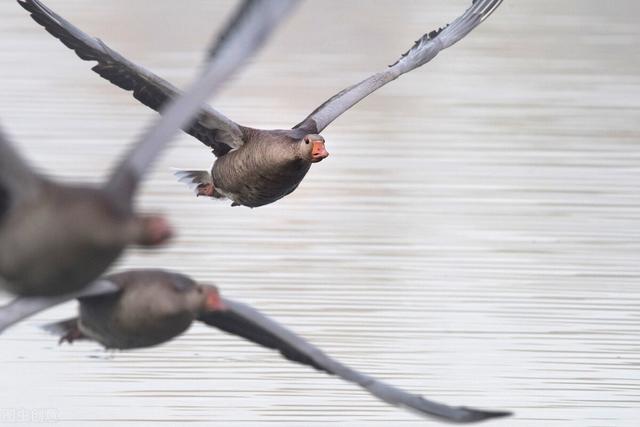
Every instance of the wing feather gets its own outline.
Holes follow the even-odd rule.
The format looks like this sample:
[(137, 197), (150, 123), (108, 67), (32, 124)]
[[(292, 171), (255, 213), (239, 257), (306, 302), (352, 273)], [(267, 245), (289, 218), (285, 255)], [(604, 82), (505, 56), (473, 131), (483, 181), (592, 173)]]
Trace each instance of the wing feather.
[(310, 366), (336, 376), (360, 386), (376, 397), (392, 405), (404, 407), (425, 415), (456, 423), (468, 423), (496, 417), (509, 416), (510, 412), (487, 411), (464, 407), (454, 407), (428, 400), (419, 395), (411, 394), (393, 386), (361, 373), (335, 360), (318, 348), (248, 305), (227, 299), (222, 299), (226, 309), (201, 316), (199, 320), (207, 324), (271, 349), (276, 349), (287, 359)]
[[(168, 101), (179, 96), (181, 92), (167, 81), (128, 60), (112, 49), (99, 39), (91, 37), (44, 5), (38, 0), (19, 0), (20, 5), (31, 13), (31, 17), (47, 31), (78, 55), (81, 59), (89, 61), (98, 61), (92, 70), (113, 84), (127, 91), (132, 91), (135, 99), (157, 111), (161, 111)], [(203, 106), (195, 120), (185, 125), (185, 131), (212, 148), (216, 156), (222, 156), (232, 149), (242, 145), (242, 133), (238, 125), (219, 112), (208, 106)]]
[(503, 0), (475, 0), (466, 12), (444, 28), (430, 32), (421, 37), (400, 59), (386, 69), (338, 93), (317, 108), (301, 122), (294, 127), (303, 129), (311, 133), (319, 133), (338, 117), (366, 97), (381, 87), (408, 72), (427, 63), (440, 52), (463, 38), (483, 21), (501, 4)]
[(143, 136), (114, 171), (107, 185), (107, 189), (121, 200), (130, 201), (143, 174), (158, 155), (160, 150), (177, 131), (177, 129), (189, 122), (205, 100), (219, 89), (226, 80), (253, 54), (263, 45), (271, 34), (297, 2), (297, 0), (245, 0), (248, 10), (229, 32), (229, 36), (224, 39), (224, 45), (218, 49), (215, 56), (210, 59), (202, 75), (182, 95), (171, 102), (164, 111), (162, 116)]

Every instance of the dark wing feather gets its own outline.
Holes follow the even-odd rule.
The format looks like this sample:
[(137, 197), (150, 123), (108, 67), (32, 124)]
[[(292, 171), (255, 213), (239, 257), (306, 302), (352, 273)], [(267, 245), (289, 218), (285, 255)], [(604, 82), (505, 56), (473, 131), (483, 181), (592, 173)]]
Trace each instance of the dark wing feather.
[(378, 398), (390, 404), (407, 408), (425, 415), (456, 423), (468, 423), (496, 417), (509, 416), (509, 412), (486, 411), (463, 407), (453, 407), (425, 399), (421, 396), (409, 393), (352, 369), (331, 358), (321, 350), (261, 313), (247, 305), (223, 298), (226, 310), (205, 314), (198, 319), (205, 323), (269, 348), (278, 350), (286, 358), (295, 362), (302, 363), (357, 384)]
[(201, 316), (199, 320), (211, 326), (213, 326), (230, 334), (239, 336), (265, 347), (279, 351), (287, 359), (298, 363), (311, 366), (318, 370), (324, 371), (330, 374), (332, 374), (321, 366), (315, 363), (313, 359), (302, 353), (294, 346), (290, 345), (268, 330), (255, 323), (250, 319), (235, 311), (231, 305), (230, 310), (224, 311), (211, 312)]
[(143, 136), (140, 142), (136, 144), (114, 171), (107, 185), (109, 192), (123, 201), (130, 201), (134, 193), (137, 184), (145, 171), (157, 156), (159, 151), (177, 131), (177, 129), (188, 123), (206, 99), (218, 90), (227, 79), (253, 54), (265, 43), (269, 36), (297, 2), (297, 0), (246, 0), (248, 11), (242, 15), (242, 19), (236, 20), (234, 28), (229, 30), (223, 44), (216, 52), (216, 56), (211, 58), (204, 71), (186, 91), (183, 95), (175, 99), (164, 109), (162, 117)]
[(18, 297), (8, 304), (0, 308), (0, 333), (14, 324), (47, 309), (73, 299), (109, 294), (119, 292), (121, 288), (116, 283), (103, 279), (92, 283), (80, 291), (56, 297)]
[(463, 38), (484, 20), (501, 4), (502, 0), (474, 0), (472, 6), (461, 16), (444, 28), (426, 34), (422, 37), (396, 62), (385, 70), (374, 75), (338, 93), (317, 108), (306, 118), (293, 128), (300, 128), (311, 133), (319, 133), (338, 117), (366, 97), (381, 87), (397, 78), (401, 75), (425, 64), (435, 57), (440, 52)]
[[(131, 62), (109, 47), (99, 39), (91, 37), (48, 8), (38, 0), (19, 0), (20, 5), (31, 13), (32, 18), (66, 46), (73, 50), (81, 59), (99, 62), (91, 69), (115, 85), (128, 91), (132, 91), (135, 98), (152, 109), (160, 111), (168, 101), (180, 95), (180, 91), (168, 82), (143, 68)], [(201, 109), (196, 119), (185, 125), (185, 131), (212, 148), (215, 156), (222, 156), (232, 149), (242, 145), (242, 132), (237, 124), (212, 108), (206, 106)]]

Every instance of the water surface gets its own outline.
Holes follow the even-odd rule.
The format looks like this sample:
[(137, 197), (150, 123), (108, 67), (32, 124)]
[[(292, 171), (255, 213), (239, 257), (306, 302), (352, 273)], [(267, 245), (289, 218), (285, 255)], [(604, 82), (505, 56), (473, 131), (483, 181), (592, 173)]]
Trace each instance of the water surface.
[[(276, 204), (253, 210), (196, 199), (170, 175), (169, 167), (209, 168), (212, 158), (207, 148), (188, 136), (180, 136), (157, 164), (138, 201), (143, 210), (165, 212), (181, 232), (172, 245), (156, 253), (132, 251), (114, 268), (169, 267), (218, 284), (226, 295), (252, 303), (345, 362), (398, 385), (444, 402), (516, 411), (517, 417), (492, 423), (497, 426), (636, 426), (640, 413), (640, 261), (640, 74), (638, 2), (617, 0), (614, 8), (595, 0), (523, 0), (506, 3), (477, 31), (433, 62), (386, 87), (337, 120), (324, 134), (331, 157), (313, 168), (297, 192)], [(63, 347), (37, 325), (74, 314), (72, 303), (33, 318), (2, 335), (0, 414), (7, 421), (17, 410), (56, 419), (62, 425), (212, 425), (327, 425), (389, 426), (436, 425), (401, 410), (386, 406), (355, 387), (280, 359), (277, 355), (199, 325), (177, 340), (150, 350), (110, 354), (87, 342)], [(271, 128), (292, 126), (333, 93), (394, 61), (417, 36), (452, 19), (466, 7), (466, 1), (347, 1), (306, 1), (266, 48), (212, 103), (242, 125)], [(100, 181), (122, 151), (156, 115), (89, 71), (89, 67), (32, 22), (13, 1), (0, 4), (0, 119), (35, 166), (58, 179)], [(235, 2), (111, 1), (50, 0), (47, 4), (91, 34), (97, 35), (126, 56), (178, 85), (185, 85), (198, 69), (211, 33), (221, 25)]]

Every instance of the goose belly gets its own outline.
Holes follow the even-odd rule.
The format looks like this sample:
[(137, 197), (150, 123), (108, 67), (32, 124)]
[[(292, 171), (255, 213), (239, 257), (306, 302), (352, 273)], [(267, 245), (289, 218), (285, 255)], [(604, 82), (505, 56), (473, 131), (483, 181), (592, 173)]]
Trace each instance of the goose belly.
[(250, 207), (257, 207), (271, 203), (285, 196), (295, 190), (310, 168), (310, 164), (298, 160), (290, 161), (274, 161), (252, 162), (232, 155), (237, 153), (233, 152), (217, 160), (212, 169), (212, 175), (215, 188), (219, 192), (238, 204)]
[(192, 314), (185, 310), (164, 310), (151, 306), (146, 307), (137, 303), (133, 304), (136, 311), (131, 311), (130, 304), (124, 303), (115, 295), (113, 299), (105, 298), (96, 302), (83, 302), (80, 307), (79, 328), (87, 336), (100, 343), (106, 348), (115, 349), (124, 349), (143, 348), (161, 344), (179, 335), (188, 329), (194, 320)]

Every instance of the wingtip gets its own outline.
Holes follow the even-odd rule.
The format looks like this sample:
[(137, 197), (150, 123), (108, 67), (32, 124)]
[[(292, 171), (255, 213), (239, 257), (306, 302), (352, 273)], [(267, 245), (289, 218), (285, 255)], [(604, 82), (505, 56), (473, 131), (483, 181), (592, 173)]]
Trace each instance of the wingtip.
[(28, 0), (17, 0), (17, 2), (21, 7), (30, 12), (31, 12), (30, 6)]
[(52, 25), (63, 26), (61, 22), (62, 18), (57, 15), (45, 5), (38, 0), (17, 0), (18, 4), (29, 13), (31, 18), (39, 25), (56, 38), (60, 39), (63, 44), (66, 44), (52, 27)]
[(460, 423), (470, 423), (479, 422), (495, 418), (501, 418), (508, 417), (513, 415), (513, 413), (509, 411), (498, 411), (482, 410), (473, 408), (463, 407), (459, 407), (460, 410), (464, 411), (464, 415), (458, 420), (453, 420), (453, 422)]
[[(491, 0), (487, 5), (485, 9), (480, 12), (481, 16), (481, 21), (483, 21), (487, 19), (500, 5), (503, 1), (504, 0)], [(477, 2), (481, 0), (474, 0), (473, 4), (477, 3)]]
[(35, 0), (17, 0), (17, 3), (26, 10), (31, 13), (36, 13), (39, 11), (43, 11), (45, 10), (43, 6), (39, 1)]

